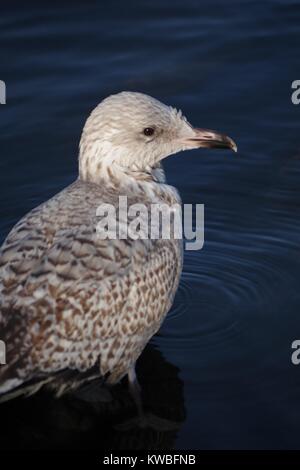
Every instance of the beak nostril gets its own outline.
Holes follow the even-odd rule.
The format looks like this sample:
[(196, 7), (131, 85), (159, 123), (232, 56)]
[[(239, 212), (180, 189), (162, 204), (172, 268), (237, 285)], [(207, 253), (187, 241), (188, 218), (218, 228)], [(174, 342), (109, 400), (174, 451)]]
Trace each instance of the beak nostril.
[[(233, 140), (228, 136), (214, 131), (210, 131), (203, 129), (195, 128), (194, 131), (195, 132), (194, 137), (187, 139), (187, 143), (188, 142), (198, 143), (197, 147), (210, 148), (230, 149), (237, 153), (237, 146)], [(194, 148), (194, 145), (190, 148)]]

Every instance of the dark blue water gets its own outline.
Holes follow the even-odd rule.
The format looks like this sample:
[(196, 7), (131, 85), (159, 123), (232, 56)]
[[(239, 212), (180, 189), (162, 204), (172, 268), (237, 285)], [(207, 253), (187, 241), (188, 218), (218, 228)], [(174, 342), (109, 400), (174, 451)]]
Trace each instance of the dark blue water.
[[(162, 404), (160, 412), (168, 416), (168, 406), (180, 413), (181, 427), (169, 440), (155, 444), (158, 448), (239, 449), (299, 449), (300, 397), (300, 368), (291, 363), (291, 342), (300, 336), (300, 108), (291, 103), (291, 82), (300, 78), (299, 54), (300, 38), (300, 2), (295, 0), (245, 1), (121, 1), (106, 2), (70, 2), (12, 5), (1, 8), (0, 23), (1, 44), (0, 77), (7, 84), (7, 104), (0, 107), (0, 183), (1, 191), (0, 226), (1, 240), (21, 216), (71, 182), (77, 175), (77, 150), (81, 129), (90, 110), (107, 95), (123, 90), (141, 91), (182, 109), (193, 125), (221, 130), (234, 138), (240, 148), (237, 156), (228, 152), (199, 150), (174, 156), (166, 161), (168, 181), (179, 189), (185, 203), (205, 203), (205, 244), (200, 252), (186, 252), (182, 279), (173, 308), (153, 343), (172, 371), (176, 370), (176, 380), (166, 382), (168, 399)], [(146, 378), (155, 390), (156, 370), (151, 370)], [(112, 431), (107, 446), (117, 438)]]

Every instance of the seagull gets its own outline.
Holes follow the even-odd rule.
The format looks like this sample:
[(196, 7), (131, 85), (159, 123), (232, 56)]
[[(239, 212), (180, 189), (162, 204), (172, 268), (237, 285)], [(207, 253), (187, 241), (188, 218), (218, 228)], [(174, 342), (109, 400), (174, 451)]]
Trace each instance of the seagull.
[(0, 400), (4, 401), (22, 395), (30, 395), (46, 385), (58, 397), (94, 377), (101, 377), (107, 384), (115, 384), (127, 375), (130, 390), (138, 408), (141, 407), (138, 381), (135, 372), (135, 364), (149, 340), (159, 329), (171, 306), (180, 280), (183, 256), (182, 239), (172, 239), (101, 238), (97, 232), (97, 208), (105, 203), (118, 208), (120, 194), (127, 198), (129, 204), (142, 203), (148, 208), (153, 204), (180, 204), (180, 196), (175, 188), (167, 184), (161, 161), (170, 155), (186, 150), (200, 148), (220, 148), (238, 150), (233, 140), (217, 132), (193, 127), (181, 112), (147, 95), (136, 92), (121, 92), (105, 98), (92, 112), (84, 125), (79, 147), (79, 176), (73, 183), (26, 215), (14, 226), (1, 247), (0, 256), (0, 339), (6, 344), (6, 364), (0, 366)]

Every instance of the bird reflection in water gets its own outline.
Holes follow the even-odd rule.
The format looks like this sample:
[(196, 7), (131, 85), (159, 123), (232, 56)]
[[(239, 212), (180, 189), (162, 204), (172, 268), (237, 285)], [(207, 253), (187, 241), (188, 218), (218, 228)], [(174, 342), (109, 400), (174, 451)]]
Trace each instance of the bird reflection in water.
[(143, 407), (146, 413), (152, 416), (152, 425), (142, 428), (135, 423), (136, 407), (128, 391), (126, 380), (108, 389), (99, 379), (84, 385), (77, 391), (57, 399), (45, 389), (28, 398), (20, 398), (1, 404), (1, 421), (6, 423), (0, 432), (1, 449), (51, 449), (55, 450), (90, 449), (171, 449), (174, 445), (178, 431), (185, 418), (183, 383), (178, 376), (179, 370), (165, 360), (160, 352), (149, 344), (137, 363), (137, 370), (142, 388)]

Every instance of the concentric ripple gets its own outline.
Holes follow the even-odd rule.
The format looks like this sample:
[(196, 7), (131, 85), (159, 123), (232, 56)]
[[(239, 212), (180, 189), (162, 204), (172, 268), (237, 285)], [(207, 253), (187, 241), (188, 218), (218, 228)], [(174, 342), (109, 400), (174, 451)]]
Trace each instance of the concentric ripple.
[[(159, 334), (159, 341), (170, 343), (184, 342), (187, 347), (194, 347), (196, 343), (200, 344), (217, 343), (241, 334), (254, 317), (265, 318), (272, 315), (277, 306), (275, 292), (283, 290), (287, 296), (290, 290), (292, 297), (297, 289), (291, 266), (282, 265), (280, 247), (286, 234), (282, 231), (281, 238), (270, 237), (266, 233), (260, 235), (260, 244), (256, 244), (256, 234), (240, 234), (239, 239), (229, 243), (224, 234), (224, 242), (217, 241), (207, 242), (202, 250), (198, 252), (186, 252), (182, 277), (175, 299), (174, 304)], [(290, 250), (296, 250), (296, 245), (290, 244)], [(210, 237), (214, 237), (214, 230), (210, 230)], [(264, 243), (265, 249), (261, 248)]]

